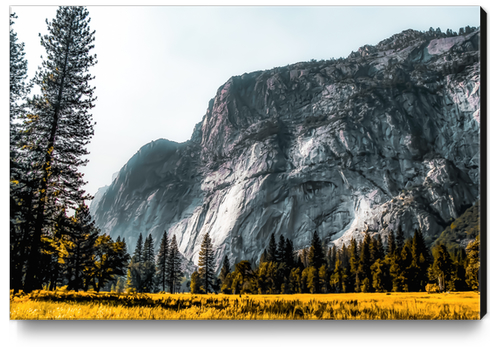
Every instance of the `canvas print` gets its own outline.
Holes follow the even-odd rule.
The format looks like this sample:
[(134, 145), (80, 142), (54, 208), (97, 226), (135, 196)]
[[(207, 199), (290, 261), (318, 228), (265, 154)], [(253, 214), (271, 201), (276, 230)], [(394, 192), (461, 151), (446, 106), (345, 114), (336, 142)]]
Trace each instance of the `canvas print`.
[(486, 208), (485, 193), (481, 191), (484, 174), (481, 122), (486, 123), (480, 95), (485, 13), (478, 7), (123, 7), (55, 7), (11, 6), (10, 19), (10, 320), (178, 320), (479, 320), (486, 312), (481, 273), (485, 266), (485, 226), (479, 211)]

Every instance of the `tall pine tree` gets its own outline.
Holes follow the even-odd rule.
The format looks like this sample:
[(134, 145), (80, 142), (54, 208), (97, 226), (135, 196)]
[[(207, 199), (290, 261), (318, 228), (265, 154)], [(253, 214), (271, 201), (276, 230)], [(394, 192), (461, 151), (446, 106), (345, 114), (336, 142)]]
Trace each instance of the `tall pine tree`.
[(94, 88), (89, 84), (93, 77), (88, 73), (88, 69), (96, 64), (96, 57), (90, 54), (93, 44), (95, 32), (89, 29), (89, 12), (84, 7), (59, 7), (54, 21), (47, 22), (49, 34), (41, 37), (41, 44), (46, 50), (46, 56), (34, 80), (40, 88), (41, 94), (33, 98), (29, 105), (33, 114), (32, 122), (27, 125), (27, 131), (35, 130), (37, 135), (35, 147), (43, 154), (39, 164), (39, 182), (37, 204), (35, 211), (35, 223), (26, 266), (25, 287), (27, 291), (41, 287), (42, 282), (38, 275), (40, 271), (41, 237), (44, 229), (50, 225), (50, 213), (54, 206), (60, 205), (67, 209), (82, 204), (87, 197), (82, 187), (85, 183), (79, 168), (88, 162), (81, 157), (88, 154), (86, 147), (93, 135), (92, 115), (88, 112), (94, 107)]
[(321, 267), (324, 261), (324, 253), (322, 247), (321, 241), (319, 237), (318, 233), (315, 229), (311, 242), (311, 247), (314, 248), (314, 255), (311, 256), (311, 262), (309, 262), (309, 266), (312, 266), (318, 269)]
[(167, 260), (169, 253), (169, 242), (167, 232), (165, 231), (162, 238), (160, 245), (159, 252), (157, 256), (157, 260), (156, 264), (157, 268), (157, 283), (162, 286), (162, 291), (165, 291), (166, 279), (166, 268)]
[(170, 245), (166, 268), (167, 272), (166, 277), (167, 285), (169, 289), (170, 293), (174, 294), (173, 293), (180, 288), (180, 280), (182, 275), (182, 271), (181, 267), (182, 261), (180, 251), (179, 253), (176, 237), (177, 236), (173, 235)]
[(206, 233), (201, 244), (201, 248), (199, 254), (199, 263), (198, 261), (199, 269), (199, 273), (201, 277), (203, 286), (203, 291), (207, 294), (210, 290), (214, 279), (214, 275), (215, 257), (211, 239), (208, 232)]
[(145, 240), (143, 251), (142, 262), (143, 281), (142, 286), (143, 292), (153, 292), (155, 283), (155, 275), (156, 271), (155, 264), (154, 245), (152, 236), (150, 233)]
[(267, 250), (267, 261), (272, 262), (276, 262), (277, 260), (277, 246), (275, 240), (274, 234), (272, 234), (270, 238), (269, 244)]

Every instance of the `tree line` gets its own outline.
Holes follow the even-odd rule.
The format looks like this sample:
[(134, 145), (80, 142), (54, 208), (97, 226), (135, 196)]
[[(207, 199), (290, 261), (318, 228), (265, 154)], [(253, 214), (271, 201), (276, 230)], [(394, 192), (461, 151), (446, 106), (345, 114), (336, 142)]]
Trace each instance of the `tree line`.
[[(215, 261), (208, 233), (201, 247), (199, 270), (192, 274), (190, 288), (193, 293), (221, 292), (227, 294), (240, 294), (244, 293), (259, 294), (332, 293), (377, 292), (417, 292), (427, 290), (450, 291), (478, 290), (479, 286), (478, 274), (479, 270), (479, 236), (465, 248), (450, 254), (444, 244), (438, 245), (429, 250), (421, 232), (416, 229), (413, 236), (406, 238), (400, 226), (395, 233), (390, 231), (385, 248), (379, 236), (373, 236), (368, 232), (364, 233), (362, 242), (352, 238), (348, 244), (343, 244), (339, 249), (335, 246), (325, 249), (316, 231), (312, 237), (310, 246), (295, 253), (292, 241), (280, 235), (278, 244), (273, 234), (256, 267), (247, 259), (236, 263), (232, 272), (228, 257), (225, 255), (219, 275), (215, 277), (206, 267)], [(209, 250), (203, 252), (204, 247)]]
[(182, 282), (183, 274), (182, 266), (183, 256), (179, 251), (175, 234), (170, 241), (166, 230), (162, 238), (159, 249), (158, 254), (155, 255), (153, 238), (150, 233), (143, 242), (142, 234), (140, 234), (132, 257), (127, 270), (127, 275), (124, 287), (119, 286), (118, 291), (149, 293), (161, 291), (173, 293), (180, 291)]

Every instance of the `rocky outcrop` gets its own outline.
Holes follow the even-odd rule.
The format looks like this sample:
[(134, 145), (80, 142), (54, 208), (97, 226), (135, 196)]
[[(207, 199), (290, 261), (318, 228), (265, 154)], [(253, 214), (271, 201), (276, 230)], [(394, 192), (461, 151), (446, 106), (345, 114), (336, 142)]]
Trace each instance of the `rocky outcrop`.
[(218, 266), (226, 253), (232, 261), (244, 259), (257, 261), (272, 233), (292, 239), (297, 250), (307, 246), (315, 229), (327, 244), (347, 242), (351, 238), (361, 239), (366, 231), (386, 237), (389, 231), (401, 225), (408, 236), (418, 227), (428, 239), (434, 240), (446, 226), (479, 197), (480, 90), (479, 31), (450, 37), (434, 32), (424, 33), (408, 30), (372, 46), (364, 46), (345, 59), (307, 62), (233, 77), (220, 87), (189, 141), (185, 143), (158, 140), (144, 146), (123, 168), (92, 211), (96, 223), (105, 233), (125, 237), (132, 251), (139, 233), (152, 234), (158, 246), (164, 230), (177, 237), (181, 252), (196, 263), (203, 235), (209, 231), (218, 255)]

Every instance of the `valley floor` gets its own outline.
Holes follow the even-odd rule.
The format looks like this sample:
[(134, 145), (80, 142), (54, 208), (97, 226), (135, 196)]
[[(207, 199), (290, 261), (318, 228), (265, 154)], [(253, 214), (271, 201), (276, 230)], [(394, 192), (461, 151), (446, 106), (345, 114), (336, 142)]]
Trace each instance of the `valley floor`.
[(207, 295), (181, 294), (129, 294), (53, 291), (37, 291), (27, 295), (19, 294), (10, 296), (10, 320), (17, 320), (198, 320), (285, 320), (298, 319), (370, 320), (443, 319), (472, 320), (479, 319), (480, 295), (475, 292), (459, 292), (438, 294), (416, 293), (368, 293), (269, 295), (234, 295), (212, 294)]

